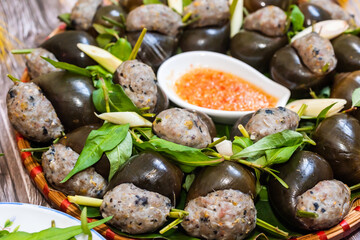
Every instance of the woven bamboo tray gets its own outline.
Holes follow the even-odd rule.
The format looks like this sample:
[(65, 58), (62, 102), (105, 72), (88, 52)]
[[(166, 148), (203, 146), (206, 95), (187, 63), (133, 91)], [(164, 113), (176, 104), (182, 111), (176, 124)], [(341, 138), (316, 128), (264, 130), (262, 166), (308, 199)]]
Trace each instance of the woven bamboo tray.
[[(22, 136), (18, 133), (16, 133), (16, 141), (19, 149), (22, 162), (24, 166), (27, 170), (30, 177), (36, 186), (49, 203), (58, 209), (78, 219), (80, 219), (81, 212), (77, 206), (69, 202), (66, 195), (50, 187), (45, 178), (42, 167), (35, 158), (33, 158), (31, 152), (21, 152), (21, 149), (30, 148), (30, 143)], [(302, 240), (337, 240), (347, 236), (360, 228), (360, 199), (358, 199), (353, 202), (351, 210), (347, 216), (337, 225), (330, 229), (309, 234), (291, 239)], [(131, 240), (132, 238), (123, 237), (113, 232), (105, 223), (93, 229), (95, 229), (108, 240)], [(65, 31), (66, 25), (62, 24), (51, 33), (48, 37), (49, 38), (58, 33)], [(30, 78), (26, 69), (21, 79), (22, 82), (29, 82)], [(97, 221), (93, 219), (88, 218), (88, 222)]]

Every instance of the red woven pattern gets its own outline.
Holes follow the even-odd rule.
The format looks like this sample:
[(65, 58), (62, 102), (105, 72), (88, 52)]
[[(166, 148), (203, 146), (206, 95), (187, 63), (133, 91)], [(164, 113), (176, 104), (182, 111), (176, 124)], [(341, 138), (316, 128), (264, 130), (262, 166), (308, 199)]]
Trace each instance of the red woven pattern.
[(350, 226), (347, 222), (348, 221), (344, 220), (340, 222), (339, 225), (343, 228), (344, 232), (350, 230), (351, 227)]
[(327, 240), (328, 239), (326, 233), (323, 231), (319, 231), (321, 232), (317, 232), (317, 236), (318, 235), (320, 240)]
[(67, 199), (64, 199), (61, 204), (60, 207), (60, 209), (64, 212), (66, 212), (68, 208), (71, 204)]

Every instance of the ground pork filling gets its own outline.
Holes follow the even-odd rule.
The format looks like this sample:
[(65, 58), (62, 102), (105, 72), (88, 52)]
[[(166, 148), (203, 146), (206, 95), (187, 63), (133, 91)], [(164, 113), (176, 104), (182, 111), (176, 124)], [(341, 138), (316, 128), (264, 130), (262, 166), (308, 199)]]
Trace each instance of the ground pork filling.
[(304, 225), (304, 226), (310, 230), (320, 230), (324, 229), (329, 228), (339, 223), (346, 215), (350, 209), (350, 189), (343, 183), (337, 180), (327, 180), (320, 182), (310, 189), (301, 195), (297, 197), (297, 204), (296, 209), (308, 212), (313, 212), (318, 214), (318, 218), (298, 218)]
[(48, 99), (44, 95), (39, 87), (34, 82), (25, 83), (21, 82), (17, 82), (8, 92), (6, 101), (7, 105), (9, 119), (15, 129), (28, 139), (39, 142), (45, 142), (60, 137), (61, 133), (64, 129), (56, 113), (54, 108)]
[(206, 239), (239, 240), (243, 239), (256, 227), (256, 210), (252, 198), (247, 194), (245, 194), (237, 190), (220, 190), (210, 193), (204, 197), (199, 197), (190, 201), (187, 205), (185, 209), (189, 214), (182, 223), (183, 228), (191, 235), (195, 237), (201, 237)]
[(65, 146), (61, 144), (56, 144), (51, 146), (49, 150), (42, 155), (42, 165), (46, 179), (53, 187), (67, 194), (74, 195), (83, 195), (85, 196), (101, 198), (105, 192), (105, 188), (107, 187), (107, 182), (100, 174), (96, 173), (93, 167), (88, 168), (76, 174), (64, 183), (60, 183), (74, 167), (79, 155), (70, 148)]
[(141, 189), (130, 183), (125, 183), (119, 185), (105, 194), (102, 204), (100, 208), (103, 217), (114, 216), (108, 223), (125, 232), (132, 234), (139, 234), (149, 232), (153, 232), (164, 224), (172, 206), (170, 199), (157, 193)]

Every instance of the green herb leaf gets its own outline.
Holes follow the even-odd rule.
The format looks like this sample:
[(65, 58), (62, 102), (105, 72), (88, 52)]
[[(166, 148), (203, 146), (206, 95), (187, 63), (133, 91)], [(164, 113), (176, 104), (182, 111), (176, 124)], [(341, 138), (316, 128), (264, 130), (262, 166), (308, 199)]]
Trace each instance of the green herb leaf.
[[(17, 232), (11, 233), (0, 239), (3, 240), (37, 240), (41, 239), (52, 240), (67, 240), (78, 235), (82, 233), (82, 228), (80, 224), (79, 226), (75, 226), (64, 228), (58, 228), (54, 227), (43, 230), (39, 232), (33, 233)], [(112, 216), (101, 220), (93, 222), (87, 224), (88, 228), (91, 229), (96, 227), (107, 222), (108, 221), (112, 218)]]
[(293, 27), (293, 31), (296, 32), (298, 32), (302, 30), (303, 30), (303, 26), (305, 18), (303, 13), (301, 11), (298, 6), (292, 4), (290, 10), (291, 8), (290, 19)]
[(5, 154), (4, 153), (0, 153), (0, 157), (5, 156)]
[(145, 139), (146, 137), (146, 140), (149, 140), (155, 136), (152, 130), (152, 128), (134, 128), (134, 130), (139, 132)]
[[(109, 95), (110, 111), (113, 112), (126, 112), (124, 111), (135, 112), (141, 114), (139, 110), (130, 99), (119, 84), (113, 84), (111, 80), (107, 79), (104, 79), (105, 85), (104, 87), (107, 89)], [(102, 113), (107, 112), (106, 107), (104, 95), (104, 90), (102, 81), (98, 81), (96, 86), (98, 89), (94, 91), (92, 96), (94, 105), (97, 111)]]
[(322, 120), (326, 118), (326, 115), (328, 112), (336, 103), (334, 103), (330, 105), (322, 110), (317, 117), (316, 124), (315, 128), (319, 125)]
[(358, 89), (355, 89), (352, 95), (352, 107), (360, 107), (360, 88), (356, 88)]
[(143, 0), (143, 4), (145, 5), (152, 4), (163, 4), (161, 1), (157, 0)]
[[(87, 217), (92, 218), (102, 217), (101, 216), (100, 209), (97, 207), (92, 207), (86, 206), (87, 209)], [(85, 207), (85, 206), (79, 205), (78, 206), (82, 212)]]
[(100, 34), (96, 37), (96, 41), (101, 48), (105, 48), (105, 46), (106, 46), (110, 43), (113, 38), (113, 36), (107, 33), (102, 33), (104, 34)]
[(194, 175), (196, 174), (190, 174), (186, 176), (184, 184), (183, 183), (183, 188), (188, 192), (193, 182), (194, 181), (196, 176)]
[(90, 72), (92, 76), (95, 81), (94, 85), (96, 85), (96, 82), (100, 80), (97, 80), (101, 78), (108, 79), (112, 79), (113, 77), (113, 75), (104, 68), (102, 66), (98, 65), (94, 65), (92, 66), (88, 66), (87, 65), (86, 70), (90, 71)]
[(7, 219), (4, 225), (4, 228), (7, 228), (12, 226), (13, 224), (13, 222), (8, 219)]
[(105, 153), (109, 160), (110, 166), (109, 176), (108, 180), (110, 183), (110, 181), (119, 168), (129, 159), (132, 153), (132, 138), (130, 133), (128, 132), (125, 138), (120, 144), (110, 151), (106, 152)]
[(70, 20), (71, 14), (69, 13), (63, 13), (65, 14), (60, 14), (58, 17), (59, 20), (63, 22), (68, 26), (71, 26), (71, 18)]
[(121, 38), (117, 40), (117, 42), (108, 49), (109, 52), (121, 60), (124, 61), (128, 60), (132, 51), (132, 47), (130, 43), (125, 38)]
[(232, 145), (232, 150), (234, 154), (236, 154), (240, 152), (244, 149), (252, 145), (253, 145), (253, 143), (251, 139), (245, 137), (241, 137), (235, 136)]
[(82, 210), (80, 220), (81, 218), (81, 228), (84, 234), (87, 235), (88, 235), (88, 239), (91, 240), (92, 240), (92, 234), (89, 228), (88, 229), (87, 220), (87, 209), (86, 207)]
[(114, 149), (119, 143), (123, 141), (126, 136), (129, 129), (129, 125), (116, 125), (109, 123), (105, 123), (103, 126), (96, 130), (91, 131), (87, 139), (84, 147), (74, 167), (61, 183), (65, 182), (74, 175), (83, 170), (91, 166), (101, 159), (101, 157), (104, 152)]
[(284, 130), (284, 131), (270, 135), (267, 136), (261, 139), (257, 142), (254, 144), (246, 148), (240, 152), (232, 156), (231, 159), (235, 159), (247, 157), (253, 157), (260, 156), (264, 154), (266, 150), (275, 149), (277, 148), (293, 146), (299, 144), (303, 142), (303, 135), (300, 133), (290, 130)]
[(70, 72), (76, 73), (84, 76), (91, 77), (91, 75), (89, 71), (84, 68), (79, 67), (75, 65), (64, 62), (58, 62), (42, 56), (40, 57), (42, 58), (51, 64), (55, 67), (61, 69), (66, 70)]
[(150, 141), (141, 143), (135, 143), (136, 147), (144, 151), (146, 150), (150, 150), (158, 152), (172, 160), (181, 167), (184, 172), (188, 173), (194, 170), (194, 167), (205, 166), (209, 166), (218, 164), (224, 161), (223, 159), (214, 157), (215, 158), (210, 158), (199, 149), (189, 147), (170, 142), (162, 139), (151, 139)]
[(293, 154), (301, 145), (301, 143), (293, 146), (280, 148), (278, 149), (273, 149), (265, 151), (267, 161), (267, 165), (279, 164), (288, 161)]
[(183, 0), (183, 7), (185, 7), (191, 4), (192, 2), (192, 0)]

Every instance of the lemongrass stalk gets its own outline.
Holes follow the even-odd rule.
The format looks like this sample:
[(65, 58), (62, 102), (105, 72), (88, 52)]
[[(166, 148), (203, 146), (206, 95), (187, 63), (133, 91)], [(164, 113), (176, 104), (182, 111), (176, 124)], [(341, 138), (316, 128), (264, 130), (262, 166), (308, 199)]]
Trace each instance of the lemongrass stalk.
[(50, 149), (48, 148), (50, 147), (44, 147), (40, 148), (25, 148), (21, 149), (21, 152), (44, 152)]
[(243, 125), (241, 124), (239, 124), (238, 127), (239, 131), (241, 132), (244, 137), (249, 138), (250, 138), (250, 137), (247, 131)]
[(306, 218), (317, 218), (318, 216), (318, 214), (314, 212), (309, 212), (301, 210), (297, 210), (296, 215), (297, 217)]
[(184, 220), (182, 219), (177, 219), (175, 220), (165, 227), (158, 232), (161, 234), (163, 234), (173, 228), (179, 224)]
[(228, 137), (224, 136), (222, 137), (217, 140), (213, 142), (208, 145), (208, 148), (211, 148), (222, 142), (226, 140), (227, 138)]
[(102, 199), (92, 198), (93, 197), (88, 197), (76, 195), (74, 196), (69, 196), (66, 198), (70, 201), (69, 202), (78, 204), (79, 205), (94, 207), (100, 207), (103, 201)]
[(274, 226), (258, 218), (257, 217), (256, 224), (256, 225), (269, 231), (280, 235), (286, 238), (288, 238), (289, 234), (289, 233), (282, 230), (277, 227)]
[(137, 54), (143, 41), (145, 35), (147, 31), (146, 27), (145, 29), (144, 27), (133, 49), (128, 59), (128, 60), (132, 60), (136, 59)]

